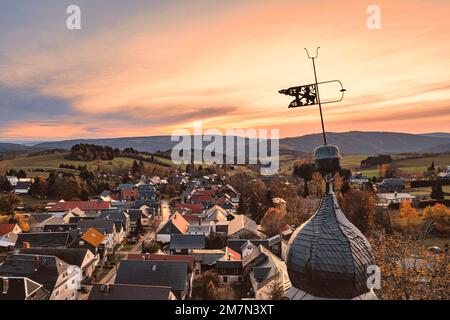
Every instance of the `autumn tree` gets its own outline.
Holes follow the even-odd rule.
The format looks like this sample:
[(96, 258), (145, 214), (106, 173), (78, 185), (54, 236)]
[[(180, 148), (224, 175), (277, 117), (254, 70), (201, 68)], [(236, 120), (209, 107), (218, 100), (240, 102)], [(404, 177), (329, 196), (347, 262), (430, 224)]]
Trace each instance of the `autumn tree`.
[(376, 197), (372, 192), (359, 190), (351, 190), (342, 196), (342, 208), (347, 217), (361, 232), (365, 233), (369, 231), (375, 224), (376, 212)]
[(304, 198), (308, 197), (309, 195), (308, 182), (312, 180), (314, 171), (315, 171), (315, 164), (313, 163), (301, 160), (296, 162), (295, 161), (294, 167), (293, 174), (303, 179), (304, 181), (304, 195), (303, 193)]
[(450, 233), (450, 209), (445, 206), (441, 204), (437, 204), (433, 206), (434, 207), (429, 206), (423, 210), (424, 225), (424, 229), (423, 233), (425, 238), (429, 233), (435, 232), (437, 235), (448, 236)]
[(29, 232), (30, 228), (29, 224), (26, 218), (21, 214), (15, 214), (14, 217), (14, 221), (18, 224), (22, 231), (23, 232)]
[(406, 220), (406, 225), (407, 231), (413, 235), (416, 235), (418, 229), (419, 217), (418, 213), (416, 209), (412, 207), (411, 201), (404, 201), (401, 203), (400, 210), (400, 216), (405, 222)]
[(372, 247), (375, 260), (381, 271), (381, 289), (374, 290), (378, 297), (385, 300), (449, 300), (448, 279), (448, 256), (445, 254), (435, 254), (430, 252), (419, 243), (410, 237), (397, 233), (392, 235), (388, 235), (381, 233), (377, 239), (373, 239)]
[(21, 205), (23, 204), (22, 200), (19, 196), (12, 194), (8, 195), (0, 196), (0, 213), (6, 214), (9, 215), (13, 215), (16, 208)]
[(261, 225), (267, 235), (271, 237), (272, 236), (279, 234), (282, 228), (286, 223), (285, 216), (279, 209), (273, 208), (269, 208), (261, 221)]
[(161, 248), (161, 247), (158, 242), (154, 241), (145, 241), (143, 244), (142, 253), (146, 253), (153, 254), (157, 253)]

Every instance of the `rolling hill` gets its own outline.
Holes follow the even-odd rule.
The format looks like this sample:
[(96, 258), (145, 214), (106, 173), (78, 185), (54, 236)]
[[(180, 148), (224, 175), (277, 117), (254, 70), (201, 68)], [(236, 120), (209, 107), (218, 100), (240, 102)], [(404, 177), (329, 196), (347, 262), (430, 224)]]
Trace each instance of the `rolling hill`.
[[(343, 133), (327, 133), (328, 142), (339, 146), (342, 153), (367, 155), (368, 154), (374, 154), (422, 153), (424, 152), (437, 153), (448, 152), (450, 144), (450, 134), (441, 133), (421, 135), (386, 132), (345, 132)], [(170, 136), (153, 136), (149, 137), (120, 138), (98, 139), (86, 139), (46, 142), (31, 146), (1, 143), (0, 146), (0, 153), (14, 152), (17, 153), (31, 152), (50, 149), (70, 149), (73, 145), (81, 143), (102, 145), (106, 145), (116, 148), (123, 149), (127, 147), (131, 147), (137, 150), (151, 152), (171, 150), (178, 142), (172, 142)], [(299, 137), (285, 138), (280, 140), (280, 154), (312, 152), (316, 146), (322, 143), (322, 138), (321, 134), (312, 134)], [(208, 144), (204, 142), (204, 147)]]

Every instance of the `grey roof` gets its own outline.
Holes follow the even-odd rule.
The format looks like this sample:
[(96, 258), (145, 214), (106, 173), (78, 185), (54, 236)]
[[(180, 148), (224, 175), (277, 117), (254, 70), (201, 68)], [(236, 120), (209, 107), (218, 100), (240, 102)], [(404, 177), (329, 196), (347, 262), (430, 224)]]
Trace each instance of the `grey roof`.
[(257, 247), (261, 245), (269, 249), (270, 249), (270, 247), (281, 242), (281, 237), (278, 235), (275, 236), (267, 239), (228, 239), (227, 244), (228, 247), (237, 252), (240, 253), (242, 252), (242, 246), (244, 246), (248, 241)]
[(80, 230), (81, 228), (81, 231), (84, 231), (90, 228), (94, 228), (99, 230), (102, 229), (108, 234), (114, 233), (115, 227), (115, 221), (113, 220), (95, 219), (93, 220), (82, 220), (78, 221), (77, 225)]
[(67, 247), (71, 239), (70, 238), (69, 232), (41, 232), (39, 233), (20, 233), (18, 236), (15, 247), (18, 248), (22, 248), (24, 242), (28, 242), (32, 247)]
[(110, 209), (108, 210), (102, 210), (102, 211), (99, 216), (100, 219), (112, 220), (121, 222), (121, 225), (116, 223), (116, 230), (120, 230), (121, 226), (122, 225), (124, 229), (126, 229), (127, 221), (128, 218), (126, 213), (121, 209)]
[(37, 213), (30, 215), (30, 224), (39, 224), (53, 217), (54, 216), (53, 214), (43, 213)]
[(134, 185), (132, 184), (119, 184), (117, 188), (119, 190), (133, 189), (134, 187)]
[(316, 297), (350, 299), (361, 295), (369, 291), (367, 287), (367, 267), (375, 264), (369, 243), (358, 229), (348, 221), (339, 207), (337, 200), (333, 192), (329, 192), (323, 196), (319, 208), (310, 220), (297, 229), (291, 238), (287, 261), (289, 276), (294, 286)]
[(204, 249), (205, 247), (205, 236), (203, 235), (196, 235), (173, 234), (171, 237), (169, 249)]
[(153, 286), (164, 286), (172, 288), (175, 291), (182, 291), (186, 290), (186, 283), (188, 276), (188, 262), (156, 261), (125, 260), (120, 263), (115, 281), (116, 284), (150, 285)]
[(243, 269), (242, 260), (237, 260), (239, 261), (233, 260), (217, 260), (216, 263), (215, 268), (218, 269), (220, 268), (225, 269), (231, 268), (236, 269)]
[(98, 284), (94, 284), (89, 296), (88, 300), (160, 300), (158, 301), (168, 300), (170, 297), (171, 289), (170, 287), (154, 286), (132, 285), (122, 284), (110, 284), (109, 286)]
[(73, 223), (67, 223), (65, 224), (46, 224), (43, 229), (43, 232), (66, 232), (72, 230), (77, 229), (77, 224)]
[(81, 267), (88, 251), (88, 249), (84, 248), (31, 248), (27, 249), (20, 249), (19, 254), (32, 255), (56, 256), (65, 262), (71, 265), (75, 265)]
[[(24, 300), (33, 294), (39, 291), (43, 286), (26, 277), (4, 277), (7, 279), (7, 283), (8, 287), (4, 289), (3, 285), (4, 281), (0, 278), (0, 300)], [(42, 295), (37, 295), (36, 299), (44, 299), (49, 295), (41, 294)], [(6, 293), (2, 293), (6, 290)]]
[(142, 216), (142, 211), (139, 209), (129, 209), (127, 212), (130, 218), (130, 221), (135, 222), (137, 222)]
[(0, 267), (0, 277), (27, 277), (43, 285), (44, 289), (48, 292), (52, 292), (60, 274), (68, 269), (69, 265), (55, 256), (22, 255), (15, 254), (7, 258), (7, 259)]

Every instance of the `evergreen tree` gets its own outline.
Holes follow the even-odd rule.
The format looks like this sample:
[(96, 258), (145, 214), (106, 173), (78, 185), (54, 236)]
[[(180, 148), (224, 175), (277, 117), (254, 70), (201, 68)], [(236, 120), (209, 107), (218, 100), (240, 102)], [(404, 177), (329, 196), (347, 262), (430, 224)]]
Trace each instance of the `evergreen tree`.
[(434, 183), (432, 187), (431, 198), (437, 200), (444, 200), (445, 196), (442, 188), (442, 184), (440, 179), (437, 179)]
[(7, 176), (3, 176), (1, 177), (0, 178), (0, 192), (8, 193), (12, 191), (13, 189), (12, 185), (6, 177)]

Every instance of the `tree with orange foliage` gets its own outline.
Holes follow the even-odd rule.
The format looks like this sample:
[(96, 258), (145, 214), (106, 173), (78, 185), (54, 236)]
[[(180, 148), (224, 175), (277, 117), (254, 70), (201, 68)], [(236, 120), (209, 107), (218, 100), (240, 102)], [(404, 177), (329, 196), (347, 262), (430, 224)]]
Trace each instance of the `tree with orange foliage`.
[(448, 300), (450, 291), (448, 289), (448, 257), (445, 253), (439, 254), (435, 254), (428, 251), (421, 242), (416, 241), (410, 237), (397, 233), (390, 235), (381, 233), (377, 239), (371, 239), (373, 253), (376, 261), (381, 270), (381, 282), (382, 288), (379, 290), (374, 290), (379, 298), (385, 300)]
[(400, 208), (400, 217), (405, 221), (406, 221), (407, 232), (408, 232), (413, 235), (416, 235), (418, 231), (419, 227), (419, 217), (418, 213), (416, 209), (412, 207), (411, 202), (412, 201), (403, 201)]
[(261, 225), (268, 236), (273, 236), (279, 234), (281, 230), (286, 223), (285, 216), (279, 209), (273, 208), (269, 208), (261, 221)]
[(450, 209), (445, 206), (441, 204), (437, 204), (433, 206), (434, 207), (429, 206), (425, 208), (423, 213), (424, 221), (424, 237), (426, 237), (430, 232), (435, 231), (439, 235), (446, 235), (450, 234)]

